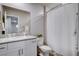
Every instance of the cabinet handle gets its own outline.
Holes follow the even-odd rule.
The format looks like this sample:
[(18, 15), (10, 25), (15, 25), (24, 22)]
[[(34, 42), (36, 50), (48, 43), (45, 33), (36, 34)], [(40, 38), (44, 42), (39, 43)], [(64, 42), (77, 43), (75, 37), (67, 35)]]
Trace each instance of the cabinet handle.
[(5, 47), (0, 47), (0, 49), (5, 49)]

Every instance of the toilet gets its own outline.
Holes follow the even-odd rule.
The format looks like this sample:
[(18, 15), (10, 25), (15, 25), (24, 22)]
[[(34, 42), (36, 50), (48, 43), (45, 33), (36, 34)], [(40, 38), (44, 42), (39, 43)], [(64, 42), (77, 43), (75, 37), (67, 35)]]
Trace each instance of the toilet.
[(41, 49), (42, 53), (40, 53), (44, 56), (49, 56), (50, 51), (51, 53), (51, 48), (49, 46), (45, 45), (38, 47)]
[(43, 45), (43, 39), (45, 38), (41, 37), (39, 38), (37, 38), (37, 44), (40, 50), (40, 56), (49, 56), (49, 52), (50, 53), (52, 49), (48, 46), (47, 45)]

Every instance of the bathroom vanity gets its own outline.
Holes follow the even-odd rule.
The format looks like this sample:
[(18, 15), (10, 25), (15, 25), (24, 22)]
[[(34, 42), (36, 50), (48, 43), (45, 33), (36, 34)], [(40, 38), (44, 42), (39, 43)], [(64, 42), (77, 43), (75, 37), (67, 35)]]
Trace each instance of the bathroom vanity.
[[(13, 35), (12, 37), (10, 36), (6, 38), (1, 38), (0, 39), (0, 56), (36, 56), (37, 54), (37, 41), (35, 36), (29, 36), (31, 35), (23, 36), (19, 36), (22, 35), (30, 34), (30, 12), (29, 12), (15, 8), (3, 5), (0, 4), (0, 37), (2, 37), (4, 34), (5, 36), (10, 34)], [(17, 34), (18, 33), (20, 34)], [(22, 34), (23, 33), (25, 34)]]
[(16, 36), (18, 37), (5, 38), (0, 39), (0, 56), (36, 56), (37, 54), (37, 41), (35, 36)]

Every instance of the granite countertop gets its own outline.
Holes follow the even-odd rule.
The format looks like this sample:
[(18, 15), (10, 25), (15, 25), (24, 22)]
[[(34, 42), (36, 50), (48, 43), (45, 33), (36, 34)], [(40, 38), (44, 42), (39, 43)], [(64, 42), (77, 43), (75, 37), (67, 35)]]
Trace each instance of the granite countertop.
[(32, 36), (29, 35), (25, 36), (19, 36), (6, 38), (0, 38), (0, 44), (5, 43), (13, 42), (18, 41), (25, 40), (36, 39), (36, 36)]

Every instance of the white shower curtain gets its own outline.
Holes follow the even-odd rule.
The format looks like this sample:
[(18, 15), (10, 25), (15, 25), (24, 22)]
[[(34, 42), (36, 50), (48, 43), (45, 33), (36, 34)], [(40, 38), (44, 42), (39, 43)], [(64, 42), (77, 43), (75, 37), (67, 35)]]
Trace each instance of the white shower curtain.
[(49, 46), (55, 51), (60, 54), (68, 56), (67, 55), (69, 56), (72, 55), (77, 55), (75, 53), (76, 49), (75, 51), (76, 40), (74, 34), (75, 28), (76, 18), (77, 8), (77, 4), (69, 4), (65, 5), (56, 9), (52, 10), (53, 11), (48, 12), (47, 17), (47, 41)]

